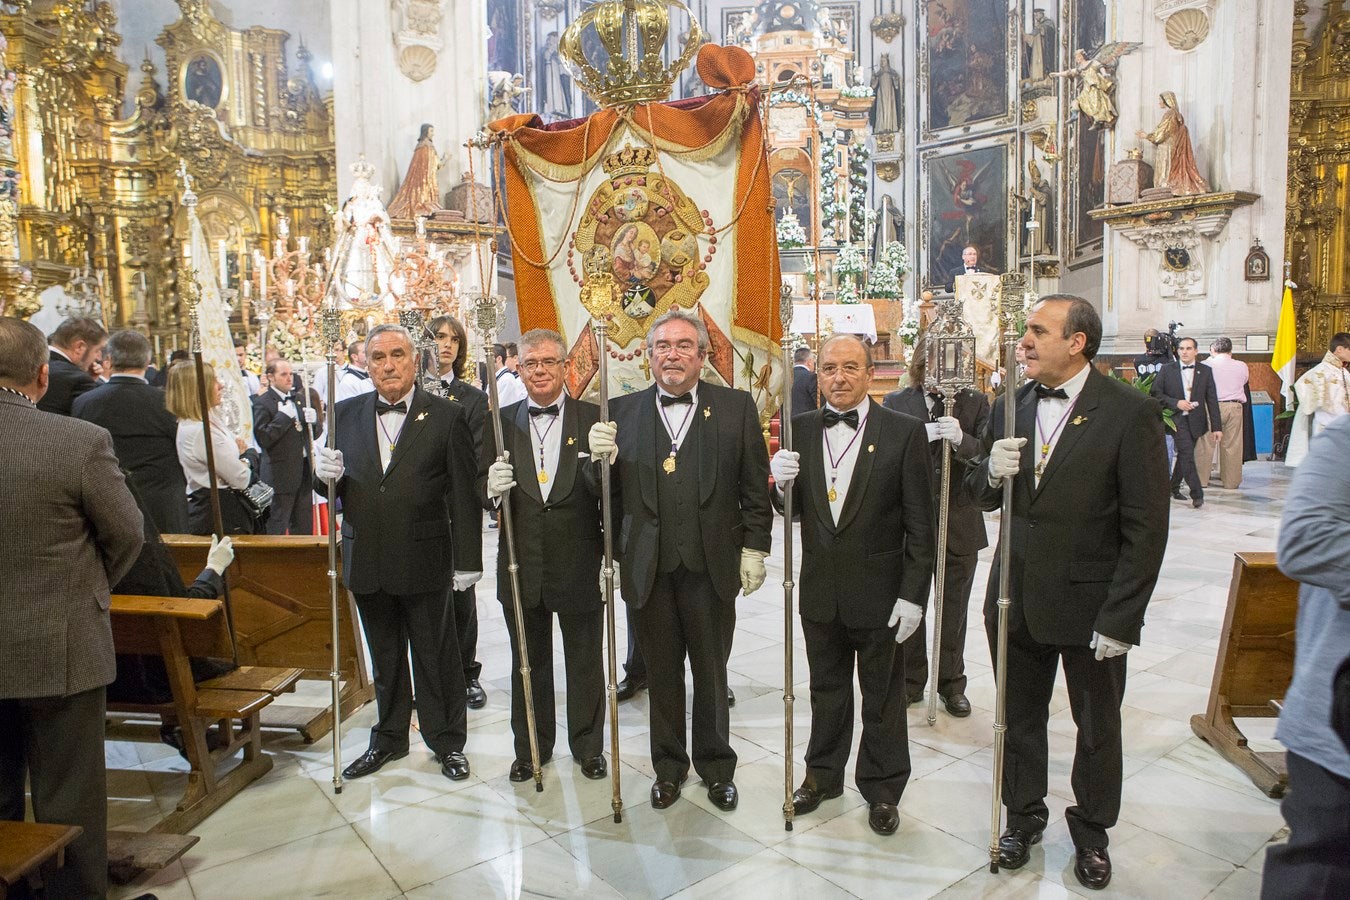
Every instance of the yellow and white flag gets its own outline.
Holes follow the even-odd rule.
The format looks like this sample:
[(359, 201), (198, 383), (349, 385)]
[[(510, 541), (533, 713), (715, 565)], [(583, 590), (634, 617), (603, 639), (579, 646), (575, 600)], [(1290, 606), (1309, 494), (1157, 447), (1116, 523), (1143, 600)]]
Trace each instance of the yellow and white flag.
[(1285, 400), (1286, 408), (1292, 408), (1294, 400), (1294, 388), (1297, 350), (1296, 325), (1292, 290), (1295, 286), (1292, 281), (1286, 280), (1271, 361), (1271, 366), (1281, 381), (1281, 393)]

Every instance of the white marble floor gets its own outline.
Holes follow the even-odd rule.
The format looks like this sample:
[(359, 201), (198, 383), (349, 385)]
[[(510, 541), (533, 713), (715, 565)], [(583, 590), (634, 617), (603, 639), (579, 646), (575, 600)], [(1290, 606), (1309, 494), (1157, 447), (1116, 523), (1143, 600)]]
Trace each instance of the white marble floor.
[[(972, 601), (967, 657), (973, 715), (961, 721), (942, 713), (931, 728), (920, 706), (908, 715), (915, 773), (902, 800), (900, 832), (886, 839), (868, 830), (863, 800), (852, 788), (783, 831), (782, 548), (775, 546), (764, 587), (741, 601), (730, 679), (739, 700), (730, 717), (742, 802), (730, 815), (715, 809), (695, 782), (669, 811), (651, 809), (645, 694), (620, 708), (623, 824), (612, 822), (610, 783), (585, 780), (565, 752), (545, 768), (545, 792), (507, 781), (511, 752), (507, 634), (492, 583), (480, 588), (480, 647), (488, 706), (470, 714), (470, 779), (455, 784), (443, 778), (419, 740), (408, 757), (333, 794), (328, 740), (312, 747), (281, 733), (267, 739), (276, 768), (193, 830), (202, 840), (177, 865), (114, 894), (129, 897), (148, 890), (162, 897), (767, 897), (1048, 897), (1085, 894), (1072, 875), (1072, 846), (1064, 823), (1074, 731), (1063, 689), (1057, 691), (1051, 723), (1050, 828), (1026, 869), (991, 876), (987, 868), (992, 748), (993, 681), (977, 598)], [(1241, 491), (1210, 490), (1202, 510), (1174, 501), (1167, 558), (1140, 645), (1129, 654), (1130, 679), (1125, 699), (1125, 785), (1121, 822), (1111, 833), (1115, 896), (1187, 898), (1257, 896), (1265, 847), (1283, 828), (1278, 806), (1190, 732), (1187, 719), (1206, 705), (1235, 551), (1271, 549), (1288, 478), (1282, 466), (1249, 462)], [(147, 828), (182, 791), (184, 763), (158, 743), (109, 742), (111, 822), (118, 827)], [(806, 659), (797, 635), (794, 759), (799, 780), (809, 724)], [(344, 756), (350, 760), (364, 750), (374, 706), (353, 715), (344, 728)], [(1269, 747), (1272, 720), (1250, 722), (1249, 733)], [(305, 684), (303, 692), (323, 703), (326, 684)], [(496, 559), (496, 531), (484, 531), (488, 560)], [(992, 551), (986, 551), (976, 585), (980, 595)]]

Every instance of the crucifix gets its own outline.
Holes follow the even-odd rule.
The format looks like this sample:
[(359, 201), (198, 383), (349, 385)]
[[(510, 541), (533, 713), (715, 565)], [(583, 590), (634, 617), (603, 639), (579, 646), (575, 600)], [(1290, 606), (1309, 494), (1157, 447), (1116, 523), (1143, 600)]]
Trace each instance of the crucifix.
[(651, 379), (651, 371), (650, 354), (644, 351), (640, 365), (640, 367), (643, 372), (646, 379), (650, 381)]

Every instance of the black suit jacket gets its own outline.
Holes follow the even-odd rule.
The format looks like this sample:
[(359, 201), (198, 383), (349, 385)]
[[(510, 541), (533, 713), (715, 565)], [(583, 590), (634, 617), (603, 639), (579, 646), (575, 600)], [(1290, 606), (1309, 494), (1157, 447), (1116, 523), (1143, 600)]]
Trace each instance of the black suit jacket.
[[(960, 445), (953, 448), (950, 479), (948, 513), (949, 524), (947, 552), (953, 555), (965, 555), (975, 553), (989, 545), (983, 515), (963, 487), (964, 477), (980, 456), (979, 436), (983, 433), (989, 414), (989, 403), (984, 394), (971, 390), (962, 390), (956, 394), (953, 416), (959, 421), (964, 437)], [(926, 423), (930, 418), (924, 391), (911, 387), (887, 394), (883, 401), (883, 407), (917, 418)], [(928, 447), (932, 464), (931, 475), (935, 511), (941, 483), (942, 441), (930, 441)]]
[[(1129, 385), (1091, 370), (1038, 485), (1034, 484), (1036, 409), (1034, 382), (1025, 383), (1016, 396), (1016, 436), (1027, 438), (1013, 490), (1011, 600), (1010, 628), (1027, 627), (1033, 639), (1044, 644), (1088, 645), (1093, 632), (1138, 645), (1146, 608), (1157, 580), (1167, 542), (1170, 493), (1162, 422), (1156, 403)], [(1003, 436), (1003, 403), (997, 399), (982, 441), (984, 460), (967, 475), (966, 485), (981, 509), (998, 509), (1003, 489), (988, 484), (988, 451), (994, 440)], [(995, 553), (985, 604), (986, 617), (996, 616), (1000, 561)]]
[(1162, 366), (1151, 388), (1152, 395), (1174, 412), (1173, 421), (1178, 429), (1187, 427), (1192, 437), (1199, 438), (1211, 431), (1222, 429), (1216, 389), (1211, 368), (1198, 362), (1195, 365), (1191, 399), (1200, 405), (1186, 414), (1178, 408), (1178, 401), (1186, 399), (1180, 361), (1173, 361)]
[[(335, 445), (344, 456), (345, 473), (336, 488), (343, 507), (343, 578), (353, 593), (417, 594), (449, 589), (454, 571), (481, 571), (481, 514), (474, 487), (476, 467), (471, 436), (463, 410), (459, 405), (416, 389), (387, 471), (381, 471), (374, 406), (378, 393), (370, 392), (342, 401), (336, 405)], [(315, 482), (326, 492), (326, 481)]]
[(926, 607), (934, 563), (935, 530), (926, 433), (921, 420), (884, 408), (869, 399), (868, 416), (858, 440), (858, 456), (837, 526), (834, 521), (827, 496), (828, 480), (823, 441), (823, 411), (814, 411), (793, 418), (794, 445), (800, 454), (801, 471), (793, 483), (794, 501), (801, 513), (800, 613), (805, 620), (828, 623), (838, 618), (848, 628), (884, 628), (898, 598)]
[(480, 455), (483, 443), (489, 405), (488, 395), (483, 391), (463, 380), (456, 378), (451, 385), (446, 386), (446, 399), (459, 404), (465, 411), (469, 428), (473, 436), (475, 459)]
[[(300, 416), (298, 420), (279, 412), (280, 399), (275, 390), (269, 389), (253, 398), (254, 435), (263, 452), (260, 479), (282, 493), (292, 493), (311, 485), (310, 444), (309, 429), (303, 419), (303, 406), (297, 396), (291, 395)], [(315, 439), (322, 435), (322, 425), (317, 423), (312, 426)]]
[[(537, 455), (532, 446), (527, 401), (521, 401), (500, 411), (504, 443), (509, 451), (517, 485), (510, 493), (521, 599), (527, 608), (541, 605), (550, 612), (579, 613), (601, 608), (599, 573), (603, 551), (599, 483), (589, 452), (588, 433), (599, 417), (598, 405), (568, 398), (563, 404), (562, 417), (553, 427), (560, 430), (559, 459), (547, 502), (543, 497), (538, 479)], [(512, 601), (508, 567), (509, 558), (504, 529), (500, 529), (497, 572), (498, 598), (509, 610)], [(486, 496), (486, 472), (498, 455), (492, 429), (485, 431), (479, 465), (478, 490), (488, 509), (496, 507)]]
[(176, 451), (177, 419), (167, 411), (163, 392), (134, 377), (113, 375), (108, 382), (78, 397), (73, 404), (72, 415), (103, 427), (111, 433), (115, 452), (122, 468), (127, 471), (159, 533), (187, 533), (186, 480)]
[(43, 411), (64, 415), (71, 415), (74, 400), (81, 395), (95, 388), (98, 384), (89, 374), (55, 351), (49, 351), (49, 384), (47, 392), (37, 403), (37, 408)]
[(818, 377), (816, 373), (809, 370), (803, 366), (795, 365), (793, 369), (793, 382), (791, 398), (791, 413), (793, 417), (818, 408)]
[[(698, 405), (692, 414), (700, 416), (699, 465), (699, 522), (708, 574), (720, 599), (732, 603), (740, 590), (740, 558), (743, 547), (768, 552), (771, 541), (770, 528), (773, 515), (769, 497), (768, 458), (755, 404), (749, 393), (701, 381), (698, 385)], [(616, 520), (620, 523), (617, 546), (621, 561), (620, 578), (624, 600), (638, 609), (645, 605), (652, 589), (658, 563), (660, 524), (658, 517), (657, 479), (665, 475), (658, 469), (657, 443), (668, 447), (669, 440), (656, 410), (656, 386), (611, 401), (611, 418), (617, 425), (618, 449), (612, 486)]]

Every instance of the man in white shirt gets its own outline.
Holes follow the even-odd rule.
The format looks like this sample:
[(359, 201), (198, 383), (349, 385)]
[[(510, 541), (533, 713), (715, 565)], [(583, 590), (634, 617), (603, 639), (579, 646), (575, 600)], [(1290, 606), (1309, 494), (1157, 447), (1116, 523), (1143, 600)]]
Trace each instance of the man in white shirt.
[[(376, 390), (366, 368), (365, 342), (359, 340), (351, 343), (347, 348), (348, 362), (338, 370), (335, 403)], [(327, 379), (321, 379), (325, 384)]]
[(524, 399), (526, 395), (526, 391), (520, 380), (517, 372), (518, 360), (516, 344), (494, 344), (494, 355), (497, 367), (495, 374), (499, 408), (503, 408)]

